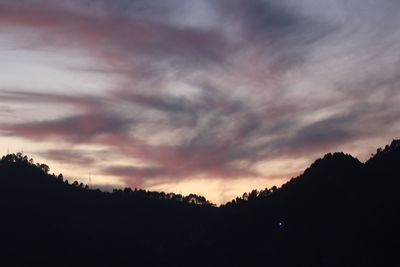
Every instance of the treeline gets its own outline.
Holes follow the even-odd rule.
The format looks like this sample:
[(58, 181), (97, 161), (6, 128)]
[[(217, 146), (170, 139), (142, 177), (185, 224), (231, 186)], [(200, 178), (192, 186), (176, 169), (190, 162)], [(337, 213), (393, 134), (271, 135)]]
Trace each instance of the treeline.
[(131, 188), (126, 188), (124, 189), (113, 189), (112, 194), (125, 197), (130, 197), (146, 199), (167, 200), (172, 200), (177, 202), (181, 202), (199, 205), (214, 206), (216, 205), (208, 201), (205, 197), (195, 194), (191, 194), (184, 196), (180, 194), (151, 191), (147, 191), (142, 189), (135, 188), (133, 191)]
[(49, 167), (44, 164), (36, 164), (29, 158), (19, 153), (5, 156), (0, 160), (0, 235), (5, 248), (1, 249), (0, 265), (5, 266), (201, 266), (265, 266), (280, 267), (285, 266), (324, 267), (342, 266), (385, 267), (400, 266), (398, 254), (400, 235), (400, 140), (394, 140), (391, 144), (373, 154), (367, 162), (363, 163), (350, 155), (342, 153), (328, 154), (317, 160), (300, 175), (281, 186), (251, 191), (217, 208), (203, 197), (193, 194), (186, 196), (171, 193), (155, 192), (138, 189), (117, 189), (110, 193), (92, 189), (78, 182), (69, 183), (60, 175), (49, 174)]
[[(354, 168), (362, 167), (363, 164), (357, 159), (348, 154), (339, 152), (335, 153), (328, 153), (322, 158), (317, 160), (299, 176), (291, 179), (280, 187), (273, 186), (273, 187), (260, 190), (255, 189), (249, 192), (244, 193), (241, 197), (237, 197), (223, 206), (230, 207), (247, 203), (263, 201), (268, 199), (272, 195), (276, 196), (282, 192), (293, 190), (297, 190), (296, 185), (300, 183), (302, 186), (308, 189), (312, 189), (312, 187), (317, 186), (314, 179), (324, 179), (321, 176), (327, 175), (326, 171), (330, 172), (328, 175), (332, 175), (338, 172), (352, 174)], [(346, 186), (347, 183), (340, 180), (336, 180), (341, 186)], [(341, 169), (336, 169), (339, 165)]]
[[(236, 198), (226, 203), (224, 206), (233, 206), (243, 204), (247, 202), (252, 202), (266, 199), (274, 193), (285, 190), (300, 182), (304, 184), (307, 180), (306, 176), (316, 176), (320, 180), (322, 174), (326, 172), (326, 170), (331, 170), (334, 172), (349, 172), (346, 174), (353, 174), (354, 169), (358, 169), (364, 166), (370, 166), (376, 163), (389, 165), (393, 164), (395, 165), (400, 164), (399, 158), (400, 156), (400, 140), (393, 140), (390, 145), (387, 145), (383, 148), (377, 148), (376, 153), (372, 153), (370, 159), (364, 164), (357, 159), (348, 154), (342, 153), (344, 152), (330, 153), (326, 154), (323, 158), (317, 160), (308, 168), (307, 168), (303, 174), (295, 178), (291, 178), (288, 182), (285, 183), (279, 188), (275, 186), (259, 190), (255, 189), (249, 192), (245, 192), (242, 196)], [(338, 180), (341, 186), (345, 186), (354, 181), (350, 180), (344, 183), (342, 180)], [(360, 187), (362, 187), (362, 182), (358, 180)], [(369, 174), (365, 172), (365, 176), (369, 176)], [(340, 169), (335, 169), (335, 167), (340, 167)], [(367, 178), (364, 182), (368, 182)], [(335, 166), (328, 166), (333, 165)]]
[[(54, 174), (49, 174), (50, 169), (48, 165), (39, 163), (35, 163), (33, 159), (26, 156), (21, 153), (17, 153), (15, 154), (9, 154), (2, 157), (0, 161), (0, 170), (4, 176), (8, 168), (14, 168), (28, 176), (32, 176), (34, 174), (38, 174), (47, 180), (51, 179), (59, 183), (75, 188), (95, 191), (99, 193), (102, 191), (98, 189), (91, 189), (89, 185), (74, 180), (71, 184), (68, 179), (64, 179), (63, 174), (56, 175)], [(142, 189), (136, 189), (126, 188), (124, 189), (112, 189), (111, 195), (133, 199), (165, 200), (172, 201), (181, 202), (190, 204), (212, 206), (216, 206), (203, 196), (195, 194), (190, 194), (186, 196), (180, 194), (150, 191)], [(102, 193), (108, 194), (108, 192), (104, 192)]]
[[(331, 153), (316, 161), (299, 176), (290, 180), (279, 188), (273, 188), (262, 190), (254, 190), (241, 196), (221, 207), (221, 211), (224, 215), (224, 227), (231, 233), (237, 233), (235, 239), (246, 243), (246, 249), (229, 246), (233, 254), (243, 254), (238, 258), (258, 266), (316, 266), (400, 266), (398, 254), (400, 235), (400, 140), (395, 140), (390, 144), (379, 150), (364, 163), (348, 154), (340, 153)], [(268, 261), (252, 260), (253, 256), (263, 258)], [(229, 236), (224, 236), (221, 240), (229, 240)]]

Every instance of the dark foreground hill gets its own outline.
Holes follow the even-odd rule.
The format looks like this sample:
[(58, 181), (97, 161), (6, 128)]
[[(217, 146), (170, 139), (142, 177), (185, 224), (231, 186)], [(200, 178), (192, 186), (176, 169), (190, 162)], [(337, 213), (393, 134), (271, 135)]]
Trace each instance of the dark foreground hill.
[(391, 145), (379, 150), (366, 164), (344, 153), (329, 154), (313, 163), (304, 173), (281, 187), (250, 192), (218, 208), (214, 206), (201, 196), (192, 195), (186, 196), (126, 189), (108, 193), (90, 189), (79, 183), (68, 184), (61, 176), (48, 175), (48, 166), (37, 164), (20, 154), (4, 156), (0, 162), (0, 231), (1, 237), (0, 266), (308, 266), (400, 266), (400, 141), (393, 141)]

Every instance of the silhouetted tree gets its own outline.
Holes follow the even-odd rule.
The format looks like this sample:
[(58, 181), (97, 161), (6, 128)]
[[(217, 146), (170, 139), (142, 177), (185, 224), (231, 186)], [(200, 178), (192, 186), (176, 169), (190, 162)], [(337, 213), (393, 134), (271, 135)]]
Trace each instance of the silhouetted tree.
[(397, 190), (400, 186), (400, 141), (394, 140), (391, 144), (380, 150), (364, 164), (345, 153), (328, 154), (317, 160), (300, 175), (281, 186), (251, 191), (217, 208), (205, 198), (196, 194), (182, 195), (173, 193), (155, 192), (134, 188), (115, 189), (110, 193), (97, 189), (93, 190), (75, 180), (71, 186), (61, 175), (50, 175), (48, 165), (38, 164), (20, 153), (3, 156), (0, 161), (0, 205), (1, 209), (0, 234), (3, 246), (0, 263), (5, 266), (180, 266), (189, 264), (193, 266), (344, 266), (381, 267), (400, 266), (398, 254), (398, 241), (400, 237), (400, 195)]

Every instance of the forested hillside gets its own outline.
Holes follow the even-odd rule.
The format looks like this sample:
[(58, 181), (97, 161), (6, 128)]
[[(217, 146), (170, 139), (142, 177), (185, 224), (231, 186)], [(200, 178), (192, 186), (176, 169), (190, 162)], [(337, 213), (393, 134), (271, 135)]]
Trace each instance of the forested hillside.
[(399, 266), (398, 249), (400, 245), (400, 196), (398, 192), (400, 184), (400, 141), (393, 141), (390, 145), (378, 150), (365, 164), (349, 155), (341, 153), (328, 154), (316, 161), (298, 177), (292, 179), (281, 187), (249, 192), (218, 208), (201, 196), (195, 195), (184, 196), (177, 194), (131, 189), (115, 190), (111, 193), (95, 190), (77, 182), (70, 183), (61, 176), (49, 174), (49, 167), (44, 164), (37, 164), (22, 154), (5, 155), (0, 162), (0, 181), (1, 233), (3, 245), (1, 260), (5, 266), (214, 266)]

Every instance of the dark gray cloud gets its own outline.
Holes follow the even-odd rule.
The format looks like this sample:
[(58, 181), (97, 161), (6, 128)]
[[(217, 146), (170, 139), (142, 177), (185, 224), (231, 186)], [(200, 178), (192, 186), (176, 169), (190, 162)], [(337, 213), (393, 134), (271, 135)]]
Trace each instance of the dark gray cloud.
[(239, 0), (227, 1), (217, 1), (217, 6), (219, 6), (221, 13), (225, 15), (224, 19), (229, 19), (239, 24), (243, 31), (243, 35), (251, 42), (259, 42), (274, 43), (291, 42), (295, 45), (301, 45), (301, 43), (294, 44), (294, 42), (303, 39), (304, 42), (311, 41), (318, 37), (327, 30), (329, 25), (324, 25), (322, 21), (314, 21), (311, 17), (306, 17), (287, 7), (276, 1), (267, 1), (259, 0), (253, 1)]
[(18, 132), (20, 135), (28, 137), (35, 140), (41, 140), (48, 138), (66, 139), (77, 143), (88, 142), (92, 139), (101, 136), (102, 134), (109, 135), (126, 131), (131, 122), (120, 117), (107, 114), (85, 114), (83, 115), (73, 116), (55, 120), (51, 120), (34, 122), (14, 125), (5, 125), (0, 127), (1, 131), (5, 132), (5, 135), (11, 136)]
[(55, 149), (51, 149), (44, 152), (39, 152), (38, 154), (43, 157), (51, 159), (55, 161), (62, 162), (65, 164), (69, 164), (88, 167), (91, 166), (96, 163), (99, 159), (90, 155), (88, 155), (86, 151), (81, 150), (77, 150)]
[(216, 3), (227, 25), (232, 25), (242, 45), (247, 48), (252, 46), (256, 53), (264, 56), (258, 59), (263, 60), (275, 70), (284, 71), (304, 62), (313, 48), (316, 42), (324, 38), (336, 30), (338, 26), (320, 19), (302, 14), (277, 1), (270, 1), (258, 0), (254, 1), (238, 0), (231, 1), (227, 0), (223, 0)]

